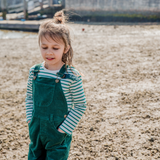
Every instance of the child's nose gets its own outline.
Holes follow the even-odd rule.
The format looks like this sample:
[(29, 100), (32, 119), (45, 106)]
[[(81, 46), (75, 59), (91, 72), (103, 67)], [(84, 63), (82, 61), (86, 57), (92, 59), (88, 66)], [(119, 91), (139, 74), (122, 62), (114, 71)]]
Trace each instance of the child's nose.
[(47, 52), (48, 55), (52, 55), (53, 53), (54, 52), (50, 49), (48, 49)]

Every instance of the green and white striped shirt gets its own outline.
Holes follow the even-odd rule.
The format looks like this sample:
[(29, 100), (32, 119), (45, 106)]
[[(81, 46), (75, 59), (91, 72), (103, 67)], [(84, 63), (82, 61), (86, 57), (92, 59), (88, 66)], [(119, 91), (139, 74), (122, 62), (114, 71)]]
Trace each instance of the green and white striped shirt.
[[(64, 121), (59, 127), (59, 128), (68, 134), (71, 134), (74, 129), (78, 123), (86, 109), (86, 99), (84, 93), (81, 76), (77, 70), (73, 67), (68, 67), (66, 74), (69, 74), (74, 75), (73, 72), (78, 75), (78, 80), (67, 79), (61, 79), (61, 83), (63, 92), (66, 99), (69, 113), (65, 120)], [(32, 119), (33, 103), (32, 88), (33, 72), (35, 65), (30, 68), (29, 74), (27, 87), (26, 100), (25, 99), (26, 105), (26, 112), (27, 122)], [(56, 78), (60, 78), (55, 74), (59, 71), (53, 71), (49, 70), (44, 67), (44, 62), (41, 64), (40, 71), (38, 74), (39, 77)]]

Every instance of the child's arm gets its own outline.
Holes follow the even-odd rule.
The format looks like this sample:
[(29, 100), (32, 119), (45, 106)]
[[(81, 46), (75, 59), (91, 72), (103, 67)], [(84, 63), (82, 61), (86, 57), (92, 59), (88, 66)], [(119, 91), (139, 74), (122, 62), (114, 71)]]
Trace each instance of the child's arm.
[(28, 119), (25, 121), (29, 123), (32, 117), (33, 106), (32, 91), (32, 82), (33, 76), (32, 69), (30, 69), (28, 80), (27, 87), (26, 100), (25, 98), (26, 106), (26, 118)]
[(68, 134), (71, 134), (72, 132), (75, 128), (85, 111), (86, 109), (86, 99), (84, 93), (82, 82), (81, 75), (80, 77), (79, 75), (78, 80), (73, 81), (70, 88), (70, 91), (72, 95), (72, 99), (74, 104), (74, 109), (71, 109), (68, 115), (64, 121), (59, 127), (59, 129), (60, 129)]

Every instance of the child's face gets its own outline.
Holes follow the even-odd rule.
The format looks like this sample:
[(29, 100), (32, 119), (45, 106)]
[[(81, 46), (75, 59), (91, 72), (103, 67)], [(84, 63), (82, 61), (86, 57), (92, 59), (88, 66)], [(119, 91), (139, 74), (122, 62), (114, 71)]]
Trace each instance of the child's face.
[(46, 35), (46, 39), (45, 37), (41, 37), (40, 44), (40, 48), (41, 54), (43, 58), (47, 65), (48, 69), (53, 70), (57, 70), (61, 68), (63, 63), (62, 62), (62, 57), (64, 53), (65, 46), (63, 42), (58, 42), (54, 41), (51, 37), (47, 36)]

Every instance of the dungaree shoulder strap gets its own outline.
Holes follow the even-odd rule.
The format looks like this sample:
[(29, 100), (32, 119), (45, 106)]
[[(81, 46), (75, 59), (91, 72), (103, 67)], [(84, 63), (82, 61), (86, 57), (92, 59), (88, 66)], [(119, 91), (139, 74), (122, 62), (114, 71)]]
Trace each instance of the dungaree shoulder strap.
[(65, 78), (65, 77), (64, 74), (65, 76), (64, 72), (65, 74), (66, 68), (67, 67), (69, 67), (64, 65), (66, 64), (64, 64), (61, 68), (59, 72), (58, 71), (57, 76), (62, 77), (60, 78)]
[(74, 80), (79, 80), (79, 78), (75, 75), (71, 74), (73, 75), (69, 74), (64, 74), (66, 70), (67, 67), (68, 69), (68, 65), (66, 66), (64, 65), (66, 64), (64, 64), (61, 69), (57, 74), (58, 76), (62, 78), (66, 78)]
[(34, 70), (34, 72), (38, 72), (41, 66), (41, 62), (40, 64), (36, 64)]
[(34, 72), (33, 80), (34, 79), (35, 80), (38, 74), (39, 70), (41, 66), (41, 64), (36, 64), (33, 72)]

